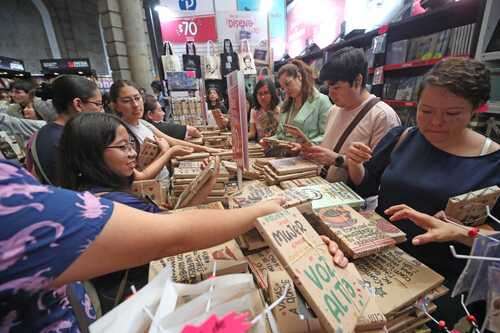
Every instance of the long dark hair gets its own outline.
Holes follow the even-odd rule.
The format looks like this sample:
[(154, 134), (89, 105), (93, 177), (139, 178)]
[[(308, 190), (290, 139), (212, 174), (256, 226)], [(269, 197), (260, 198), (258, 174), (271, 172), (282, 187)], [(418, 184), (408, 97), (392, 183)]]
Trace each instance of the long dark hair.
[(138, 141), (128, 128), (124, 121), (113, 115), (102, 113), (81, 113), (69, 121), (65, 126), (59, 145), (59, 185), (63, 187), (79, 191), (86, 190), (95, 187), (103, 188), (111, 190), (117, 190), (128, 191), (133, 180), (133, 175), (129, 177), (122, 177), (113, 172), (106, 164), (104, 160), (104, 149), (114, 141), (117, 129), (120, 125), (126, 128), (136, 145), (136, 151), (139, 151)]
[[(295, 58), (285, 65), (281, 67), (278, 73), (278, 79), (284, 74), (293, 78), (297, 78), (300, 72), (302, 79), (301, 87), (302, 103), (304, 103), (309, 99), (313, 97), (314, 89), (314, 80), (313, 73), (311, 67), (302, 61)], [(288, 112), (291, 108), (293, 100), (288, 95), (283, 104), (283, 112)]]
[(149, 117), (150, 113), (154, 112), (155, 108), (156, 109), (158, 101), (157, 100), (155, 96), (147, 94), (144, 99), (144, 108), (143, 119), (144, 119), (149, 122), (151, 122), (151, 120)]
[(262, 107), (259, 103), (257, 98), (258, 94), (258, 90), (265, 86), (268, 88), (271, 95), (270, 110), (273, 111), (279, 103), (280, 102), (279, 97), (278, 97), (276, 88), (272, 80), (268, 78), (263, 79), (257, 82), (253, 92), (253, 101), (256, 108), (259, 109)]
[(62, 75), (55, 79), (51, 85), (52, 97), (52, 102), (55, 109), (58, 114), (71, 114), (69, 107), (75, 98), (79, 98), (86, 101), (96, 95), (98, 88), (95, 82), (84, 77), (76, 75)]

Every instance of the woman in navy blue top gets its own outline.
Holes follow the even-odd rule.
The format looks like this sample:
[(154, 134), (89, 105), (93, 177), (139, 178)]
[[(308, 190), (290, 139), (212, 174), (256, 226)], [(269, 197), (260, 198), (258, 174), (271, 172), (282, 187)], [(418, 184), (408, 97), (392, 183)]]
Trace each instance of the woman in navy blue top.
[[(500, 185), (500, 146), (489, 139), (467, 128), (474, 111), (489, 99), (490, 84), (489, 73), (483, 64), (472, 60), (454, 58), (441, 61), (427, 74), (419, 90), (417, 114), (417, 127), (406, 130), (400, 127), (392, 129), (381, 141), (373, 152), (363, 143), (355, 143), (351, 146), (347, 155), (349, 176), (357, 191), (364, 196), (379, 194), (377, 212), (383, 215), (387, 213), (394, 214), (397, 209), (386, 210), (393, 206), (404, 204), (422, 213), (433, 215), (445, 209), (448, 199), (453, 196), (495, 185)], [(468, 252), (464, 245), (447, 242), (431, 243), (421, 247), (416, 240), (412, 244), (408, 242), (401, 245), (403, 249), (445, 277), (445, 284), (452, 289), (465, 264), (464, 260), (455, 259), (450, 253), (449, 244), (455, 244), (457, 251)], [(464, 316), (459, 300), (445, 297), (437, 301), (438, 309), (436, 317), (447, 321), (450, 326)], [(425, 232), (408, 220), (398, 222), (398, 226), (408, 234), (410, 240)], [(493, 210), (493, 215), (500, 216), (500, 205), (498, 202)]]

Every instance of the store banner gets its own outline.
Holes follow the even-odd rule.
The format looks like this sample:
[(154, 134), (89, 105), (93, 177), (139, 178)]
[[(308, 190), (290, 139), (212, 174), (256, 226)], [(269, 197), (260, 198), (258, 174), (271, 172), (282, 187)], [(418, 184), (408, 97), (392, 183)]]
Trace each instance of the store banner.
[(298, 56), (305, 48), (309, 43), (315, 43), (321, 48), (328, 46), (334, 41), (340, 32), (340, 26), (344, 19), (345, 6), (346, 0), (314, 0), (314, 6), (310, 0), (296, 0), (288, 6), (287, 10), (288, 50), (291, 57)]
[(165, 7), (176, 16), (195, 16), (202, 15), (215, 14), (213, 3), (213, 1), (203, 0), (160, 0), (159, 5)]
[(235, 43), (239, 43), (240, 39), (249, 39), (252, 46), (256, 45), (263, 40), (267, 40), (267, 16), (259, 12), (245, 11), (230, 12), (226, 11), (217, 12), (217, 29), (220, 40), (229, 39)]
[(214, 41), (218, 39), (216, 27), (216, 20), (214, 15), (207, 15), (205, 16), (198, 16), (174, 18), (169, 18), (160, 16), (160, 22), (163, 41), (169, 41), (173, 43), (184, 43), (191, 41), (198, 43), (203, 43), (210, 40)]

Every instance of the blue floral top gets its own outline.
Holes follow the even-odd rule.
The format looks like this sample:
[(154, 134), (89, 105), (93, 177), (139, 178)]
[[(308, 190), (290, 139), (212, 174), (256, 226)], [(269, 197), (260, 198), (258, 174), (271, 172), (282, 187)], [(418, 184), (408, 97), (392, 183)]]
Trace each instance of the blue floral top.
[[(56, 289), (50, 287), (51, 282), (62, 274), (89, 246), (101, 231), (110, 217), (113, 210), (113, 203), (105, 199), (100, 199), (87, 192), (79, 193), (53, 187), (40, 185), (26, 170), (4, 160), (0, 160), (0, 332), (79, 332), (79, 327), (67, 295), (68, 284)], [(88, 296), (80, 283), (75, 283), (72, 288), (79, 299), (86, 314), (90, 319), (95, 319), (95, 314)]]

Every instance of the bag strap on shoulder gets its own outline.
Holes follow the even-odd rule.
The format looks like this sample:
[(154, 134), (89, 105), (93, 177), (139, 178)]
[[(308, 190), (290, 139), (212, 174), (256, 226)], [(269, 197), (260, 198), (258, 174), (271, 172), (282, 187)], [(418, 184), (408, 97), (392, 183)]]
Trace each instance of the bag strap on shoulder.
[(89, 326), (92, 322), (87, 316), (79, 299), (76, 293), (75, 284), (67, 284), (67, 295), (71, 306), (74, 312), (81, 333), (89, 333)]
[(46, 184), (53, 185), (48, 177), (45, 172), (40, 162), (37, 149), (37, 144), (38, 132), (36, 132), (33, 137), (31, 148), (31, 153), (36, 166), (36, 170), (39, 177), (42, 177)]
[(379, 101), (380, 103), (380, 98), (376, 97), (371, 99), (367, 102), (366, 103), (362, 109), (356, 116), (353, 120), (345, 130), (339, 139), (336, 145), (333, 150), (334, 152), (338, 153), (342, 147), (346, 140), (353, 130), (366, 115)]

